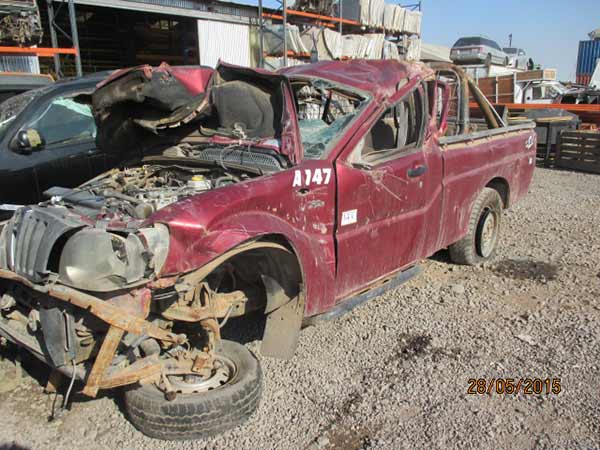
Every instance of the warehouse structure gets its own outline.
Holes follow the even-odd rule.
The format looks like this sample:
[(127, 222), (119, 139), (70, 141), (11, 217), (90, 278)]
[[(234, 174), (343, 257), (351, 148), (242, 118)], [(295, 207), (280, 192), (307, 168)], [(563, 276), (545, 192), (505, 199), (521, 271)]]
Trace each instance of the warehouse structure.
[[(381, 58), (418, 59), (420, 51), (420, 2), (406, 8), (380, 0), (324, 0), (314, 6), (309, 2), (298, 1), (290, 8), (285, 0), (278, 9), (263, 8), (261, 0), (254, 6), (214, 0), (40, 0), (39, 4), (44, 32), (38, 49), (16, 49), (8, 54), (0, 53), (0, 71), (23, 71), (67, 76), (146, 64), (156, 65), (163, 61), (173, 65), (201, 64), (214, 67), (219, 59), (238, 65), (273, 68), (313, 61), (317, 59)], [(282, 46), (273, 45), (274, 30), (277, 40), (277, 31)], [(321, 9), (327, 4), (327, 12)]]

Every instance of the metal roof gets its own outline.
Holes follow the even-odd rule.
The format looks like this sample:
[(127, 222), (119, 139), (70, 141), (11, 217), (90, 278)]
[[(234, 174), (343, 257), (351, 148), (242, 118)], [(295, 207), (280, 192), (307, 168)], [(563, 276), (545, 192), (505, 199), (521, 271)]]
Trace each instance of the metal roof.
[(187, 17), (199, 19), (208, 19), (228, 22), (247, 23), (253, 18), (258, 18), (258, 8), (255, 6), (224, 1), (211, 1), (210, 3), (196, 0), (74, 0), (76, 4), (121, 9), (144, 12)]

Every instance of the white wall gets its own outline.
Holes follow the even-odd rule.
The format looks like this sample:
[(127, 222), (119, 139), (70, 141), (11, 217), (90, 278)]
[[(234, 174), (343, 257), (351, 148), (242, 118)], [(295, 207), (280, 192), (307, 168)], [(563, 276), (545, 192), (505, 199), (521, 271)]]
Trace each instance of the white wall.
[(249, 25), (205, 20), (198, 20), (199, 59), (201, 65), (205, 65), (215, 67), (219, 59), (225, 62), (245, 66), (250, 66)]

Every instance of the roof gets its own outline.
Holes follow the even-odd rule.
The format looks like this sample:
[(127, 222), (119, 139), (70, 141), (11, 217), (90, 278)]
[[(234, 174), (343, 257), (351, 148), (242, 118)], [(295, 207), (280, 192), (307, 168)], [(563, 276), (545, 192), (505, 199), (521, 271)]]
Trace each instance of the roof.
[(324, 61), (312, 64), (300, 65), (282, 69), (278, 72), (288, 77), (317, 77), (371, 93), (374, 97), (383, 96), (390, 96), (397, 91), (399, 82), (417, 77), (425, 78), (434, 72), (421, 63), (410, 63), (393, 60), (364, 60), (358, 59), (345, 61)]

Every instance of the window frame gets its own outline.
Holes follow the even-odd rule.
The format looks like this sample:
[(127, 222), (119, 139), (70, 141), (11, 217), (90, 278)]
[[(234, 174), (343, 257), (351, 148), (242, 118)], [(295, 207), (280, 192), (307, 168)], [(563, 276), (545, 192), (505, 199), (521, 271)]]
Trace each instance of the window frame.
[[(26, 130), (29, 128), (35, 128), (35, 124), (47, 114), (52, 105), (59, 99), (66, 99), (74, 101), (73, 99), (78, 96), (83, 94), (87, 94), (89, 90), (79, 90), (74, 92), (62, 93), (58, 93), (47, 99), (44, 103), (38, 110), (42, 112), (36, 112), (35, 117), (25, 120), (19, 127), (15, 136), (19, 131)], [(76, 144), (84, 144), (90, 142), (95, 142), (96, 137), (94, 136), (87, 138), (76, 139), (71, 139), (67, 141), (61, 141), (46, 143), (44, 144), (44, 148), (53, 149), (51, 148), (66, 146)], [(97, 126), (92, 113), (92, 121), (96, 130), (97, 135)], [(90, 112), (92, 112), (91, 105), (86, 105), (90, 108)]]
[[(301, 161), (320, 161), (330, 159), (334, 153), (335, 149), (348, 134), (349, 130), (353, 129), (362, 119), (371, 104), (373, 99), (371, 94), (367, 91), (344, 84), (313, 76), (297, 76), (290, 79), (290, 90), (294, 103), (294, 111), (297, 122), (299, 143), (301, 147)], [(304, 144), (299, 133), (299, 109), (298, 100), (293, 85), (295, 83), (309, 84), (318, 83), (322, 83), (330, 89), (346, 95), (354, 95), (362, 99), (360, 104), (355, 113), (353, 118), (347, 123), (342, 132), (329, 142), (321, 155), (316, 158), (310, 158), (306, 156)]]
[[(426, 132), (429, 120), (429, 102), (427, 93), (427, 89), (423, 82), (420, 82), (399, 99), (389, 106), (385, 105), (377, 110), (376, 114), (376, 118), (370, 125), (359, 142), (349, 155), (348, 160), (351, 164), (357, 165), (363, 167), (375, 167), (393, 160), (408, 156), (421, 151), (426, 137)], [(407, 99), (411, 95), (413, 95), (418, 92), (418, 96), (421, 110), (421, 121), (417, 141), (413, 144), (406, 145), (401, 148), (397, 147), (392, 149), (374, 153), (378, 154), (376, 158), (371, 158), (365, 159), (362, 154), (365, 144), (365, 138), (371, 131), (376, 124), (387, 111), (396, 107)]]

